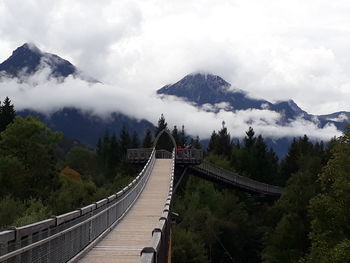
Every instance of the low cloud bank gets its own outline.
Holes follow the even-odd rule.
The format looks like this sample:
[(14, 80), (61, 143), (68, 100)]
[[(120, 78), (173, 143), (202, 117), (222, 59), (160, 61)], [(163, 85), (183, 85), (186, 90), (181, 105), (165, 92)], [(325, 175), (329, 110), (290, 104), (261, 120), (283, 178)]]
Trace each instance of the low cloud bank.
[(342, 133), (331, 123), (322, 128), (318, 127), (316, 122), (307, 121), (301, 118), (283, 126), (279, 124), (281, 117), (279, 113), (267, 109), (261, 110), (254, 109), (234, 111), (229, 111), (224, 105), (220, 105), (216, 113), (208, 111), (208, 105), (202, 108), (198, 108), (174, 97), (165, 97), (161, 98), (155, 94), (141, 89), (133, 89), (96, 83), (88, 83), (80, 79), (69, 77), (62, 82), (52, 78), (48, 79), (50, 70), (44, 67), (41, 71), (22, 82), (17, 79), (10, 79), (2, 78), (0, 85), (0, 101), (7, 95), (11, 98), (17, 110), (30, 109), (49, 115), (56, 111), (65, 107), (75, 107), (94, 115), (108, 118), (112, 112), (119, 112), (138, 119), (145, 119), (156, 125), (160, 114), (164, 114), (170, 127), (184, 124), (188, 133), (194, 136), (199, 135), (202, 139), (209, 138), (213, 130), (220, 129), (223, 120), (232, 136), (243, 137), (249, 126), (253, 127), (257, 134), (261, 134), (266, 137), (275, 138), (302, 136), (306, 134), (312, 138), (322, 140), (327, 140)]

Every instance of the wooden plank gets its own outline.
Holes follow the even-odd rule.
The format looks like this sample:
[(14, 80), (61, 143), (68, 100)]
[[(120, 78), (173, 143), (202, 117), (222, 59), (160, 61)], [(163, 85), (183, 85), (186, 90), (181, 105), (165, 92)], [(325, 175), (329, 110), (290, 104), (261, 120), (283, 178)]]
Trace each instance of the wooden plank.
[(101, 241), (78, 262), (85, 263), (93, 263), (97, 262), (106, 263), (127, 263), (131, 262), (135, 263), (140, 261), (140, 253), (143, 248), (150, 245), (152, 236), (152, 230), (158, 225), (159, 219), (162, 214), (165, 202), (168, 197), (170, 178), (171, 159), (156, 159), (152, 173), (143, 191), (138, 199), (128, 213), (118, 225)]

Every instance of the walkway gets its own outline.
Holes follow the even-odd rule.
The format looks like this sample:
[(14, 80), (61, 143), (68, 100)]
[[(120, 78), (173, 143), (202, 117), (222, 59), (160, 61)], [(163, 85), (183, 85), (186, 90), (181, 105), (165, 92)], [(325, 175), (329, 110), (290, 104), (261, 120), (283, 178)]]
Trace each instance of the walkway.
[(150, 245), (152, 236), (152, 231), (157, 225), (168, 195), (170, 179), (171, 159), (156, 159), (152, 173), (141, 195), (127, 214), (117, 226), (100, 242), (82, 258), (79, 262), (86, 263), (113, 263), (119, 263), (140, 262), (140, 253), (143, 248)]

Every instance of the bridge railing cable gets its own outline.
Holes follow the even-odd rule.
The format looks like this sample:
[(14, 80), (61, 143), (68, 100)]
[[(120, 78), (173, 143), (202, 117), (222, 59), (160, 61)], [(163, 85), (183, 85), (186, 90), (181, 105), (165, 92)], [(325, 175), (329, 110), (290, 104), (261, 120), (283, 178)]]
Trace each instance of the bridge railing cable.
[(172, 153), (172, 162), (171, 167), (169, 172), (170, 176), (170, 181), (168, 195), (167, 199), (165, 203), (164, 208), (157, 227), (152, 231), (152, 238), (151, 243), (149, 247), (145, 247), (141, 252), (141, 256), (140, 263), (146, 263), (167, 262), (168, 253), (170, 236), (171, 214), (170, 209), (173, 193), (174, 174), (175, 166), (175, 148)]
[(142, 191), (152, 171), (155, 160), (155, 149), (153, 149), (147, 163), (139, 174), (131, 183), (115, 194), (92, 204), (62, 215), (56, 216), (46, 220), (22, 227), (14, 227), (6, 231), (0, 232), (0, 262), (13, 263), (21, 262), (25, 263), (48, 262), (60, 263), (67, 262), (72, 262), (78, 259), (92, 247), (112, 229), (119, 222), (132, 206)]
[(201, 164), (195, 166), (191, 166), (190, 168), (200, 172), (219, 181), (221, 181), (245, 189), (249, 191), (258, 192), (269, 195), (281, 195), (283, 192), (283, 188), (277, 186), (271, 185), (254, 180), (244, 176), (241, 176), (235, 173), (222, 168), (204, 160)]

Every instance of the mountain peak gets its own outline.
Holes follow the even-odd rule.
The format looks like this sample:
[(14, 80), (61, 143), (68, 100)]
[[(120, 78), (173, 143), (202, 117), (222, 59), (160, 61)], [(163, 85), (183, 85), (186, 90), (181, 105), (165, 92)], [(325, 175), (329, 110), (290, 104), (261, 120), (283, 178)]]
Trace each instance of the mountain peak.
[(49, 77), (65, 77), (77, 74), (77, 69), (68, 61), (63, 59), (56, 55), (48, 53), (42, 52), (35, 44), (31, 43), (26, 43), (14, 50), (11, 56), (6, 60), (0, 64), (0, 71), (4, 72), (7, 76), (20, 78), (31, 75), (35, 73), (44, 67), (49, 67), (51, 72)]
[(27, 42), (29, 43), (26, 43), (16, 49), (13, 53), (19, 53), (28, 51), (31, 52), (39, 54), (42, 54), (41, 50), (33, 43), (31, 42)]
[(200, 72), (196, 72), (187, 75), (180, 80), (174, 84), (167, 85), (157, 91), (158, 94), (162, 94), (173, 95), (178, 96), (178, 94), (188, 93), (192, 93), (194, 95), (201, 93), (208, 93), (227, 92), (231, 85), (231, 84), (227, 82), (219, 76), (213, 74)]
[[(227, 82), (222, 78), (220, 76), (216, 75), (206, 72), (195, 72), (190, 74), (189, 74), (182, 79), (178, 82), (175, 84), (179, 84), (181, 83), (187, 85), (190, 81), (191, 83), (195, 82), (201, 84), (208, 84), (204, 86), (211, 88), (212, 89), (219, 89), (217, 88), (224, 89), (228, 89), (231, 85), (231, 84)], [(202, 86), (203, 89), (203, 85)]]
[(170, 95), (180, 97), (186, 100), (194, 103), (200, 106), (207, 104), (215, 105), (224, 102), (233, 106), (232, 108), (237, 110), (241, 109), (245, 109), (253, 107), (260, 108), (261, 105), (268, 102), (264, 100), (254, 100), (248, 97), (244, 91), (236, 89), (235, 90), (231, 89), (231, 84), (229, 83), (219, 76), (210, 73), (196, 72), (187, 75), (175, 84), (167, 85), (157, 91), (158, 94)]

